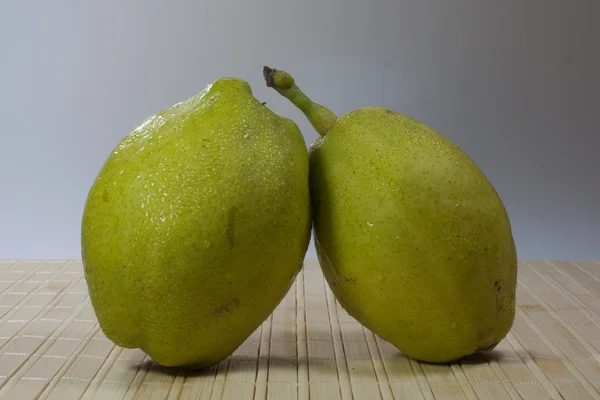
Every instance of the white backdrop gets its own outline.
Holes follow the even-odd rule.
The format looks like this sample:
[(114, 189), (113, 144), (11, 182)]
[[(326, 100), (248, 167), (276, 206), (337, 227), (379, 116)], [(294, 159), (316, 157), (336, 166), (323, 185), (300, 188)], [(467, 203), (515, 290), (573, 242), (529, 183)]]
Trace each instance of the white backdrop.
[(261, 72), (263, 64), (291, 71), (304, 91), (340, 115), (360, 106), (378, 105), (406, 113), (426, 123), (456, 142), (477, 162), (499, 191), (511, 218), (520, 258), (600, 258), (600, 133), (597, 114), (600, 109), (600, 2), (596, 0), (516, 0), (494, 1), (468, 0), (306, 0), (290, 2), (270, 0), (141, 1), (7, 0), (0, 9), (0, 258), (35, 258), (80, 257), (80, 218), (87, 191), (105, 158), (120, 139), (147, 116), (195, 94), (219, 76), (236, 76), (250, 81), (256, 96), (278, 113), (295, 119), (310, 144), (317, 136), (302, 114), (263, 83)]

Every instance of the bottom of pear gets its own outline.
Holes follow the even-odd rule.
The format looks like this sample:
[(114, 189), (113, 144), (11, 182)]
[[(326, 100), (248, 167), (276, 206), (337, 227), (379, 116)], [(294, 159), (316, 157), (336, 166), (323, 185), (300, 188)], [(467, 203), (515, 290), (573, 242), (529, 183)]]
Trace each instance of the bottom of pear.
[(189, 370), (202, 370), (207, 369), (216, 365), (223, 361), (224, 359), (211, 359), (195, 361), (184, 360), (180, 357), (158, 356), (153, 356), (149, 354), (150, 358), (157, 364), (165, 368), (181, 368)]
[(413, 359), (417, 361), (429, 364), (450, 364), (455, 363), (481, 353), (491, 351), (498, 345), (500, 341), (496, 341), (488, 346), (484, 348), (478, 348), (473, 351), (468, 351), (461, 355), (457, 356), (457, 355), (446, 357), (421, 357), (414, 355), (407, 354), (403, 351), (402, 353), (409, 358)]

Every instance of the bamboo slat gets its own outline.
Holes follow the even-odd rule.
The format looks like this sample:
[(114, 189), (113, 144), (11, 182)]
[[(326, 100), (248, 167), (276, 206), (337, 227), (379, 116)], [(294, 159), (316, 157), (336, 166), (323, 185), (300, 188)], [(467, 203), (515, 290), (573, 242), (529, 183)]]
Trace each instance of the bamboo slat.
[(295, 400), (376, 399), (600, 399), (600, 261), (578, 262), (559, 260), (524, 260), (520, 261), (517, 294), (517, 313), (512, 331), (493, 351), (483, 352), (449, 365), (435, 365), (417, 362), (404, 356), (393, 346), (362, 326), (341, 307), (327, 285), (315, 260), (308, 260), (289, 292), (269, 318), (226, 360), (211, 368), (201, 371), (159, 367), (141, 350), (116, 347), (101, 331), (90, 303), (81, 263), (77, 260), (0, 261), (0, 399), (168, 399), (291, 399)]

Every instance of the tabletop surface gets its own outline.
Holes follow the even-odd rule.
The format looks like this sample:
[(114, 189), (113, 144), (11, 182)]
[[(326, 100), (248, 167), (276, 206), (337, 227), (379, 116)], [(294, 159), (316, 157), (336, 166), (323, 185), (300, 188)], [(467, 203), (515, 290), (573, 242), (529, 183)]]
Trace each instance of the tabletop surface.
[(36, 261), (0, 261), (0, 399), (253, 399), (473, 399), (600, 399), (600, 261), (577, 262), (540, 260), (520, 260), (515, 324), (507, 337), (492, 352), (484, 352), (450, 365), (433, 365), (416, 362), (403, 356), (391, 345), (364, 328), (341, 308), (327, 286), (315, 260), (308, 260), (289, 293), (269, 318), (226, 360), (209, 370), (195, 371), (157, 367), (141, 350), (122, 349), (106, 339), (99, 327), (91, 306), (80, 260), (40, 260)]

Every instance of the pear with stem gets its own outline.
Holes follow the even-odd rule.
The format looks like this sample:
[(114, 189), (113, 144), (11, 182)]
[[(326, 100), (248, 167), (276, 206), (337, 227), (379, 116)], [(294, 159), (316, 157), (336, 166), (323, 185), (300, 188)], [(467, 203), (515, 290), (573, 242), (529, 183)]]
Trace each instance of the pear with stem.
[(454, 361), (480, 350), (491, 349), (507, 335), (514, 321), (517, 268), (517, 256), (508, 215), (498, 193), (477, 165), (453, 142), (422, 123), (406, 115), (379, 107), (359, 108), (339, 118), (331, 111), (309, 99), (286, 72), (265, 67), (264, 76), (267, 83), (301, 110), (321, 136), (310, 147), (310, 189), (316, 249), (320, 265), (329, 286), (339, 302), (348, 313), (383, 339), (390, 342), (407, 356), (425, 362), (442, 363)]

